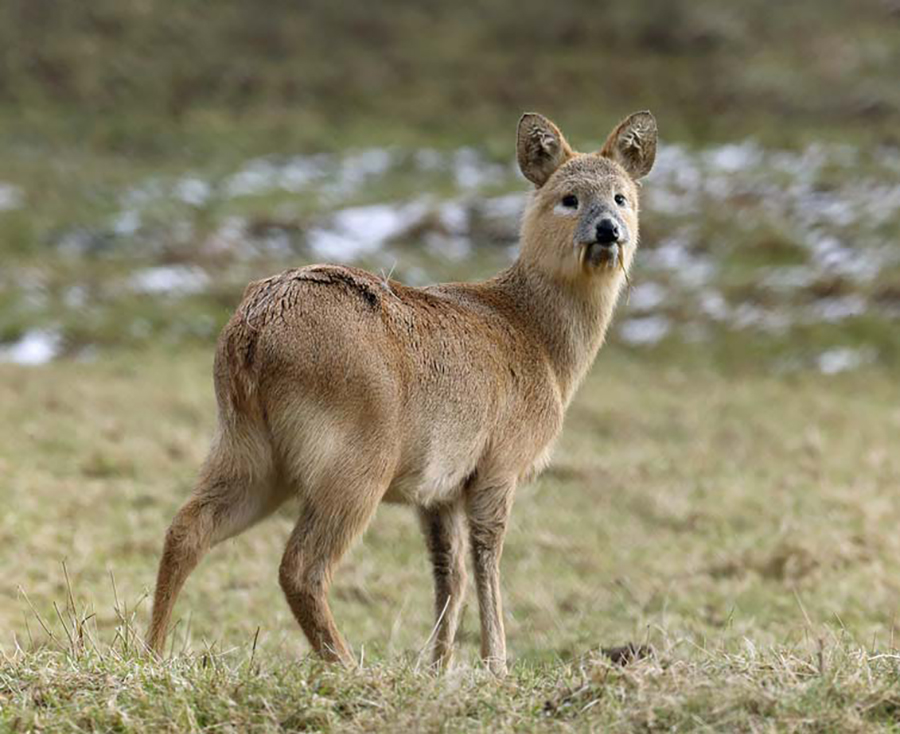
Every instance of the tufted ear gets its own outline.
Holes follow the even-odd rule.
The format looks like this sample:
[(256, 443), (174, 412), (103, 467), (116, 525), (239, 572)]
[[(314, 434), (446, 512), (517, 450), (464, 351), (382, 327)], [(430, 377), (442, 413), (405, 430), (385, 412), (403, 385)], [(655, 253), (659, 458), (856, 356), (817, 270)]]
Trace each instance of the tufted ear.
[(518, 164), (523, 175), (538, 187), (542, 186), (550, 177), (558, 167), (572, 156), (573, 152), (558, 127), (542, 115), (535, 113), (525, 113), (519, 121), (517, 133), (517, 156)]
[(599, 154), (617, 162), (636, 180), (646, 175), (652, 168), (656, 154), (658, 133), (656, 120), (649, 111), (635, 112), (620, 123), (609, 136)]

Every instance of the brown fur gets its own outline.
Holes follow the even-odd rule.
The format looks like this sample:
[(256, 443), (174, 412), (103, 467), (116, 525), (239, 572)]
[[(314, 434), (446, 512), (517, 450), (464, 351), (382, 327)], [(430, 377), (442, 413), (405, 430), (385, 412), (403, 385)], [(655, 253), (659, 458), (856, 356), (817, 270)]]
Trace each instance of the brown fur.
[[(508, 269), (488, 281), (413, 288), (349, 267), (318, 265), (288, 271), (249, 285), (239, 308), (220, 336), (214, 368), (219, 417), (217, 435), (193, 496), (177, 514), (167, 534), (158, 576), (148, 646), (161, 653), (177, 593), (208, 548), (237, 534), (275, 510), (288, 495), (299, 494), (302, 509), (283, 556), (278, 577), (289, 604), (315, 651), (329, 659), (353, 662), (328, 608), (327, 595), (334, 566), (364, 529), (382, 500), (416, 505), (435, 576), (434, 661), (445, 666), (450, 660), (466, 583), (464, 552), (469, 539), (481, 616), (482, 655), (497, 674), (506, 671), (506, 655), (499, 582), (499, 564), (515, 486), (545, 466), (569, 402), (602, 343), (638, 241), (637, 178), (650, 170), (657, 132), (650, 113), (636, 113), (617, 127), (600, 153), (576, 154), (551, 122), (536, 114), (525, 115), (519, 124), (518, 157), (523, 174), (537, 186), (524, 215), (520, 258)], [(594, 231), (593, 213), (613, 212), (628, 237), (613, 256), (579, 233)], [(579, 196), (578, 212), (559, 203), (568, 193)], [(627, 206), (614, 203), (615, 194), (627, 196)]]

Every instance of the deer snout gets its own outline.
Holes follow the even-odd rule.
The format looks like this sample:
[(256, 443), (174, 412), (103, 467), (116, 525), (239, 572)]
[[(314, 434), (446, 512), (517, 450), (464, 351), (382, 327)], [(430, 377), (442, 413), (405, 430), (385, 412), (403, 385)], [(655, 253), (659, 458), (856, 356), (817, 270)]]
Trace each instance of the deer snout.
[(619, 242), (620, 232), (618, 225), (615, 221), (609, 218), (604, 218), (597, 223), (595, 229), (596, 242), (603, 245), (612, 245)]

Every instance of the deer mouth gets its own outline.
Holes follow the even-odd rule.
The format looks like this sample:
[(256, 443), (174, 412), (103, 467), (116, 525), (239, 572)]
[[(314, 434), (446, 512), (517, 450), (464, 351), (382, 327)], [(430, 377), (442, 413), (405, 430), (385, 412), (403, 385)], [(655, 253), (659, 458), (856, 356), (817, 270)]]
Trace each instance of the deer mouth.
[(610, 244), (606, 243), (593, 242), (585, 245), (583, 249), (582, 260), (583, 264), (589, 266), (596, 268), (601, 267), (614, 270), (620, 267), (620, 263), (622, 256), (620, 245), (614, 243)]

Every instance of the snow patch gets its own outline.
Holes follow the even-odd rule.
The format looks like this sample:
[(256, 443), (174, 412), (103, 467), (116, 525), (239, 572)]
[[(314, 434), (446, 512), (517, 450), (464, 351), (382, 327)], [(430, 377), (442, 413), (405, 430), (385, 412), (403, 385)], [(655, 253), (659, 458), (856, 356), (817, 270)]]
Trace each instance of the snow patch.
[(622, 340), (632, 345), (652, 345), (663, 339), (671, 329), (671, 323), (668, 318), (661, 316), (650, 316), (646, 317), (629, 319), (620, 324), (618, 331)]
[(485, 161), (477, 149), (469, 147), (464, 147), (457, 150), (453, 157), (452, 168), (455, 181), (458, 187), (464, 190), (474, 190), (486, 185), (499, 183), (505, 178), (506, 170), (503, 166)]
[(209, 282), (209, 277), (201, 268), (194, 266), (160, 266), (145, 269), (135, 272), (129, 280), (129, 287), (136, 292), (155, 295), (175, 293), (182, 294), (189, 294), (201, 292), (206, 288)]
[(381, 204), (348, 208), (338, 211), (332, 218), (329, 226), (311, 229), (308, 235), (309, 247), (317, 257), (342, 261), (350, 261), (379, 250), (382, 246), (418, 223), (427, 212), (427, 208), (423, 203), (414, 202), (406, 205)]
[(47, 363), (57, 356), (60, 351), (62, 343), (61, 335), (57, 331), (48, 329), (35, 329), (26, 333), (17, 341), (7, 345), (0, 346), (0, 362), (9, 362), (24, 365), (39, 365)]
[(130, 237), (137, 233), (141, 226), (141, 218), (140, 213), (135, 210), (125, 210), (116, 215), (112, 223), (112, 227), (114, 234), (120, 237)]
[(651, 311), (661, 305), (665, 300), (667, 296), (667, 290), (655, 282), (640, 283), (632, 289), (628, 295), (628, 305), (631, 310), (639, 312)]
[(817, 368), (824, 374), (835, 374), (856, 369), (871, 361), (874, 355), (869, 350), (848, 348), (835, 348), (821, 353), (816, 360)]
[(178, 181), (174, 190), (175, 196), (181, 201), (192, 206), (199, 207), (203, 206), (210, 198), (212, 190), (209, 184), (205, 181), (196, 177), (185, 177)]
[(826, 298), (816, 301), (810, 308), (810, 322), (828, 322), (832, 323), (863, 314), (866, 310), (866, 301), (861, 295), (849, 295), (841, 297)]
[(8, 183), (0, 182), (0, 211), (11, 211), (21, 208), (24, 204), (24, 194), (20, 188)]

